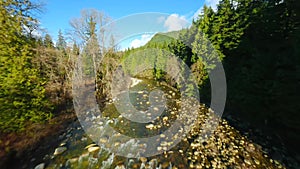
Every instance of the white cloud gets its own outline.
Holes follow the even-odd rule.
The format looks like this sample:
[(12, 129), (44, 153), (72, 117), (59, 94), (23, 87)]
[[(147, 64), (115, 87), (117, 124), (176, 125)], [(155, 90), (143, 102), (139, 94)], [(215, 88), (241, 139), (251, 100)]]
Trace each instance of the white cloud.
[(180, 29), (184, 28), (188, 26), (188, 22), (186, 18), (184, 17), (186, 16), (180, 16), (177, 14), (172, 14), (165, 20), (164, 24), (164, 28), (165, 26), (168, 30), (169, 31), (173, 31), (182, 30)]
[[(212, 8), (215, 12), (217, 9), (217, 4), (218, 4), (220, 0), (205, 0), (204, 4), (206, 4), (208, 6), (212, 7)], [(195, 19), (197, 19), (199, 15), (202, 11), (203, 10), (203, 6), (199, 8), (195, 13), (193, 17)]]
[(151, 38), (155, 35), (151, 34), (143, 34), (140, 38), (136, 39), (135, 38), (132, 42), (131, 40), (130, 47), (131, 49), (132, 47), (135, 48), (145, 45), (147, 42), (151, 40)]

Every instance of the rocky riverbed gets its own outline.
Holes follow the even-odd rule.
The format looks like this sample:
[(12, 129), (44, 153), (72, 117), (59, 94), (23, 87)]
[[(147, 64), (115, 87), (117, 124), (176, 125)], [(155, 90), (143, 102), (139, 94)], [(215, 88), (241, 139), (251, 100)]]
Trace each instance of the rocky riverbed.
[[(77, 169), (94, 168), (123, 169), (127, 168), (138, 169), (166, 169), (209, 168), (299, 168), (298, 164), (293, 158), (288, 156), (284, 150), (284, 146), (280, 147), (269, 146), (267, 140), (272, 138), (261, 138), (266, 140), (266, 144), (260, 145), (254, 142), (247, 135), (243, 134), (230, 125), (227, 120), (216, 118), (213, 111), (203, 104), (199, 105), (196, 116), (193, 116), (195, 122), (190, 131), (178, 144), (170, 149), (168, 146), (170, 143), (162, 140), (167, 136), (160, 132), (169, 128), (176, 119), (187, 119), (192, 117), (184, 117), (180, 107), (176, 104), (182, 104), (183, 100), (180, 100), (178, 94), (172, 89), (168, 88), (164, 88), (164, 97), (173, 101), (167, 103), (167, 108), (163, 114), (159, 117), (146, 124), (139, 125), (130, 123), (121, 115), (117, 111), (116, 104), (121, 104), (119, 101), (121, 97), (109, 103), (103, 111), (103, 116), (97, 116), (97, 112), (92, 110), (86, 111), (87, 117), (84, 121), (92, 121), (98, 127), (104, 129), (109, 126), (124, 134), (134, 137), (141, 134), (145, 137), (152, 135), (160, 135), (154, 148), (162, 153), (154, 156), (148, 157), (137, 156), (136, 158), (128, 158), (122, 157), (110, 152), (109, 145), (117, 149), (125, 148), (122, 142), (116, 142), (112, 145), (112, 140), (102, 137), (96, 142), (89, 137), (83, 129), (78, 120), (72, 123), (58, 139), (62, 141), (56, 147), (42, 154), (43, 158), (32, 159), (30, 164), (22, 167), (24, 168), (45, 169), (63, 169), (72, 168)], [(143, 89), (147, 87), (154, 91), (157, 87), (157, 84), (148, 84), (137, 85), (130, 98), (139, 111), (144, 111), (149, 108), (154, 112), (160, 110), (159, 106), (155, 106), (151, 107), (158, 97), (154, 95), (150, 97), (151, 92)], [(213, 127), (209, 125), (218, 124), (212, 133), (207, 133), (204, 124), (208, 127)], [(137, 149), (137, 144), (126, 144), (130, 150)], [(151, 114), (145, 113), (146, 117), (152, 118)], [(108, 120), (108, 122), (103, 121), (103, 118)], [(175, 135), (171, 137), (179, 137)], [(210, 123), (205, 122), (210, 121)]]

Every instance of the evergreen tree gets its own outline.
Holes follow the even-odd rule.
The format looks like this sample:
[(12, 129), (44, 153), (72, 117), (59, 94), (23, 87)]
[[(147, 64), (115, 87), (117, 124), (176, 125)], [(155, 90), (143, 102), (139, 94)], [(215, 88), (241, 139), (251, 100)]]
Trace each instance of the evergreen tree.
[(0, 2), (0, 49), (0, 103), (1, 101), (0, 110), (0, 130), (4, 132), (24, 129), (23, 127), (28, 120), (33, 121), (40, 121), (51, 117), (51, 114), (47, 113), (48, 102), (45, 99), (45, 92), (44, 88), (45, 80), (40, 77), (39, 70), (35, 68), (35, 66), (32, 61), (34, 57), (34, 52), (33, 48), (36, 42), (26, 36), (24, 28), (27, 24), (31, 24), (35, 19), (29, 15), (30, 11), (34, 6), (30, 1), (24, 0), (16, 1), (8, 0)]
[(54, 48), (54, 44), (52, 40), (52, 37), (48, 34), (46, 34), (43, 41), (43, 45), (48, 48)]
[(66, 42), (64, 37), (61, 31), (62, 30), (59, 30), (58, 35), (58, 40), (56, 44), (56, 48), (60, 50), (65, 50), (66, 48)]
[(77, 55), (81, 54), (80, 53), (80, 49), (75, 41), (73, 44), (72, 50), (72, 54)]

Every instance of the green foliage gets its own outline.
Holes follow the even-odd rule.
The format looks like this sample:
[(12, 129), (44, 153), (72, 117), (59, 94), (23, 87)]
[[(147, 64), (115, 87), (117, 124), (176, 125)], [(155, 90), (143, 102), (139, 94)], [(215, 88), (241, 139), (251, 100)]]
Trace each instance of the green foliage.
[(97, 96), (98, 100), (102, 101), (107, 99), (107, 97), (111, 97), (111, 86), (113, 78), (114, 73), (118, 66), (120, 66), (121, 60), (120, 55), (117, 53), (110, 50), (110, 51), (107, 52), (102, 59), (102, 60), (98, 66), (97, 77)]
[(29, 1), (15, 1), (9, 0), (0, 2), (0, 38), (2, 39), (0, 42), (0, 90), (0, 130), (5, 132), (9, 131), (22, 130), (27, 121), (39, 122), (50, 118), (52, 113), (49, 113), (51, 106), (45, 97), (45, 91), (44, 86), (46, 82), (40, 75), (38, 69), (36, 69), (32, 61), (34, 57), (34, 53), (33, 49), (35, 42), (35, 40), (28, 37), (25, 33), (24, 26), (30, 26), (34, 20), (33, 18), (28, 15), (28, 11), (25, 9), (31, 9), (32, 5)]
[(234, 105), (227, 108), (239, 111), (243, 116), (247, 117), (261, 125), (267, 120), (271, 125), (298, 128), (299, 123), (294, 120), (300, 117), (297, 112), (300, 108), (296, 102), (298, 93), (296, 89), (299, 84), (299, 59), (299, 53), (291, 46), (295, 46), (299, 40), (299, 36), (297, 37), (295, 32), (299, 32), (298, 28), (299, 22), (299, 16), (295, 13), (297, 4), (296, 1), (284, 1), (280, 3), (273, 1), (265, 2), (261, 1), (254, 4), (249, 5), (253, 8), (248, 12), (253, 12), (249, 19), (249, 27), (245, 31), (241, 42), (237, 48), (229, 52), (230, 56), (225, 60), (224, 64), (226, 68), (229, 85), (229, 104)]
[(183, 41), (179, 40), (174, 40), (168, 44), (168, 51), (169, 51), (176, 56), (182, 60), (187, 66), (191, 66), (195, 60), (192, 59), (193, 53), (192, 54), (192, 49), (188, 46), (187, 45), (189, 44), (185, 44)]
[(54, 48), (54, 44), (50, 35), (48, 34), (46, 34), (44, 38), (43, 43), (44, 47), (50, 48)]
[[(298, 140), (294, 142), (299, 142), (300, 138), (295, 137), (295, 132), (300, 132), (299, 123), (300, 118), (299, 113), (300, 107), (298, 103), (300, 92), (296, 89), (299, 84), (299, 50), (294, 46), (299, 46), (299, 1), (294, 0), (276, 1), (278, 0), (264, 1), (239, 0), (233, 1), (225, 0), (221, 0), (217, 10), (214, 14), (209, 16), (204, 8), (204, 13), (195, 24), (198, 23), (200, 29), (209, 39), (215, 48), (222, 54), (228, 85), (228, 96), (226, 110), (238, 113), (238, 116), (252, 123), (254, 126), (272, 128), (273, 132), (284, 137), (288, 137), (288, 140)], [(193, 47), (198, 51), (206, 51), (202, 46), (203, 41), (195, 41)], [(284, 132), (286, 130), (293, 134), (286, 136)]]
[(58, 40), (56, 44), (56, 48), (60, 50), (65, 50), (67, 46), (66, 43), (65, 39), (61, 31), (62, 30), (59, 30), (58, 35)]

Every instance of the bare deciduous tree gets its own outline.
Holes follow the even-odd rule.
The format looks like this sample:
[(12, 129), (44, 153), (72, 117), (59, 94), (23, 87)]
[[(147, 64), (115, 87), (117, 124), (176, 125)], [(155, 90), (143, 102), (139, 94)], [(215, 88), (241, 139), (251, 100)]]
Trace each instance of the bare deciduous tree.
[(79, 18), (75, 18), (70, 21), (71, 29), (70, 34), (75, 41), (80, 44), (81, 56), (80, 54), (81, 65), (78, 66), (83, 70), (84, 74), (90, 77), (97, 77), (98, 66), (101, 60), (108, 50), (111, 45), (110, 39), (113, 39), (110, 33), (111, 29), (107, 25), (112, 20), (107, 15), (102, 12), (98, 11), (94, 9), (86, 9), (81, 11), (81, 15)]

